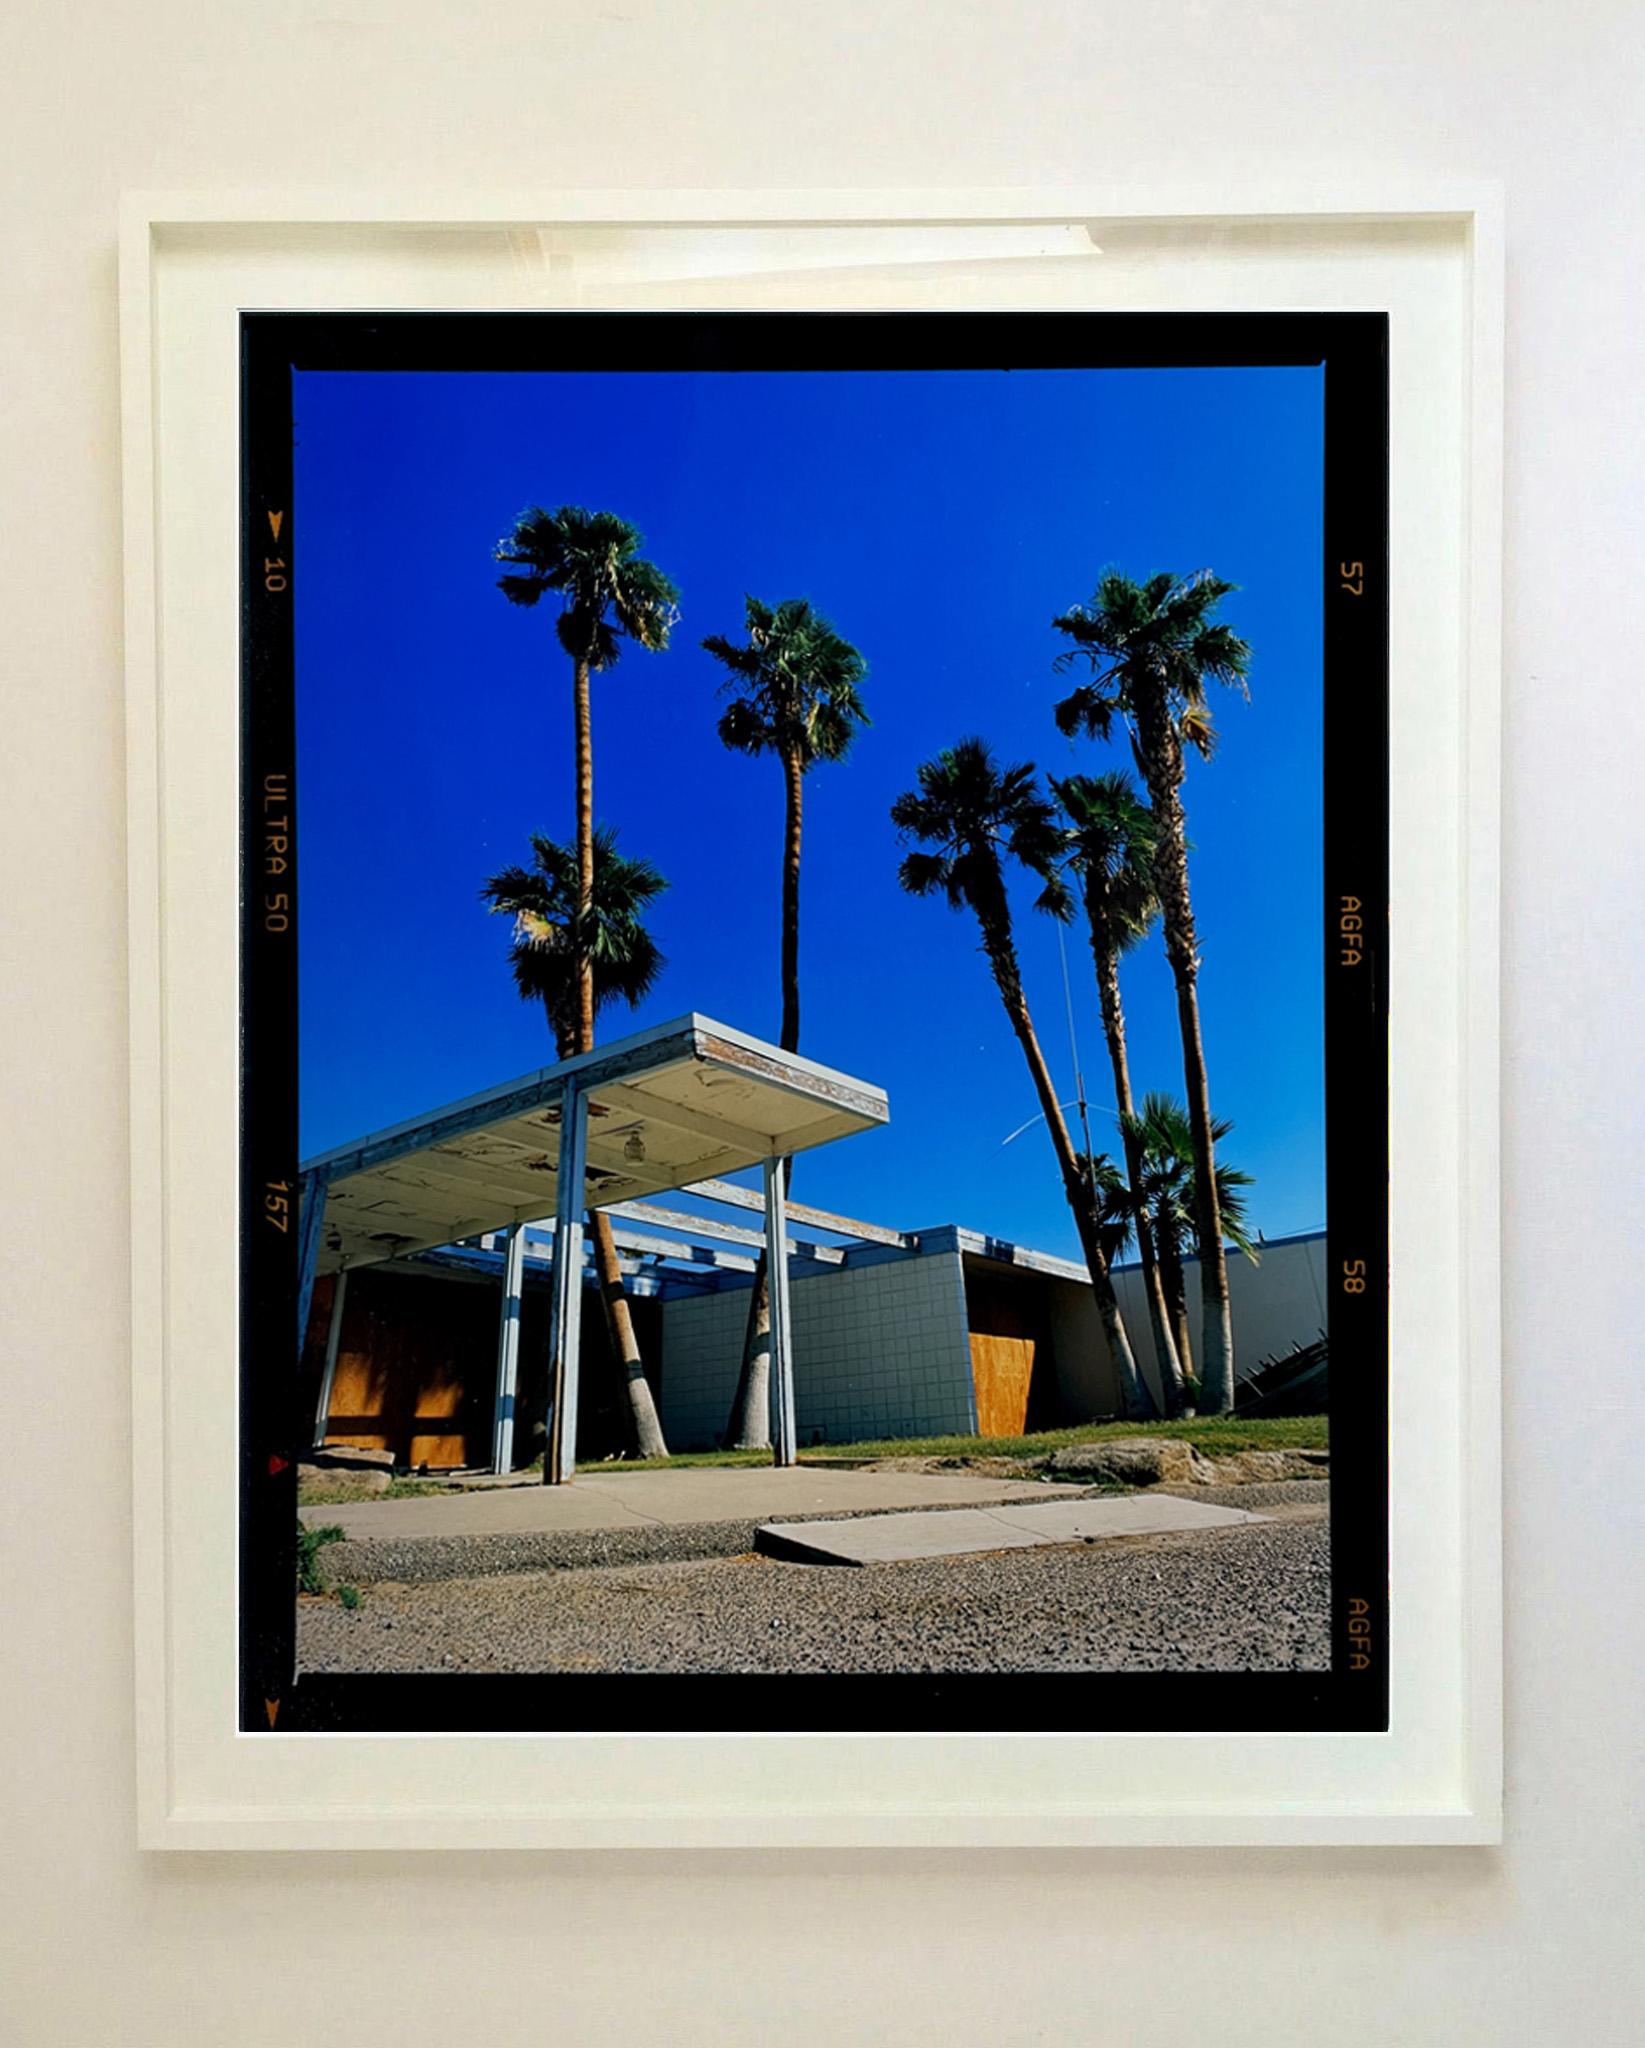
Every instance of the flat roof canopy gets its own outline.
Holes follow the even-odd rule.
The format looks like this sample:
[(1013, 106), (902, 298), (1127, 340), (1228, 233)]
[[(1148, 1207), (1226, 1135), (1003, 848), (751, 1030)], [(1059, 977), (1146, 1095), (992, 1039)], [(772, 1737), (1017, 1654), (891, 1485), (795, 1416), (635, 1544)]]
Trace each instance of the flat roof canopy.
[(584, 1207), (630, 1201), (749, 1167), (884, 1124), (889, 1114), (884, 1091), (692, 1013), (315, 1157), (302, 1164), (327, 1191), (317, 1269), (363, 1266), (549, 1216), (556, 1210), (561, 1103), (570, 1084), (589, 1102)]

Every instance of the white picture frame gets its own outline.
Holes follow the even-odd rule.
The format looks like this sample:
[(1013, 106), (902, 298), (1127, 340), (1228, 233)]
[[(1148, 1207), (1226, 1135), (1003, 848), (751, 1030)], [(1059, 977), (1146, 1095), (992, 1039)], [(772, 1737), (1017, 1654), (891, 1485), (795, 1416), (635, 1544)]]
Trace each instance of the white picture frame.
[[(1502, 233), (1496, 192), (1474, 188), (1408, 194), (1032, 192), (580, 193), (528, 198), (130, 198), (121, 228), (131, 1020), (134, 1544), (140, 1841), (148, 1848), (1071, 1846), (1475, 1843), (1499, 1840), (1501, 1777), (1497, 992)], [(238, 315), (243, 308), (1058, 304), (1194, 310), (1386, 309), (1391, 320), (1392, 805), (1391, 1189), (1391, 1725), (1379, 1735), (359, 1736), (236, 1732), (236, 1350)]]

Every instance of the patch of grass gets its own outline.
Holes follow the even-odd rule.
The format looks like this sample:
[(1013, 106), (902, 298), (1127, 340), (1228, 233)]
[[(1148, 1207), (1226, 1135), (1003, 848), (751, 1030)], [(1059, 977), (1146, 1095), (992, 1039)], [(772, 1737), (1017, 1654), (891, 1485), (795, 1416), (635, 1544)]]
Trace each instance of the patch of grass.
[(1211, 1457), (1251, 1450), (1321, 1449), (1328, 1448), (1326, 1416), (1276, 1418), (1207, 1417), (1165, 1422), (1105, 1422), (1011, 1437), (946, 1436), (911, 1440), (885, 1440), (838, 1446), (818, 1446), (802, 1454), (802, 1462), (827, 1463), (830, 1458), (895, 1457), (1011, 1457), (1037, 1461), (1071, 1445), (1142, 1436), (1161, 1436), (1187, 1442)]
[(297, 1572), (299, 1589), (304, 1593), (318, 1594), (328, 1589), (319, 1554), (327, 1545), (345, 1539), (345, 1530), (334, 1524), (311, 1529), (299, 1522), (297, 1536)]
[(475, 1491), (482, 1489), (470, 1482), (403, 1477), (390, 1479), (386, 1487), (368, 1492), (343, 1483), (329, 1483), (325, 1480), (303, 1480), (299, 1487), (299, 1507), (367, 1504), (378, 1500)]
[[(1071, 1445), (1138, 1436), (1164, 1436), (1188, 1442), (1209, 1456), (1232, 1455), (1249, 1450), (1327, 1449), (1327, 1417), (1317, 1416), (1278, 1418), (1203, 1417), (1169, 1422), (1103, 1422), (1011, 1437), (952, 1435), (820, 1445), (801, 1449), (799, 1463), (821, 1465), (877, 1459), (948, 1458), (965, 1461), (989, 1458), (1014, 1458), (1036, 1463)], [(768, 1450), (684, 1453), (667, 1459), (615, 1460), (578, 1468), (610, 1476), (646, 1470), (765, 1465), (771, 1461)]]
[[(1046, 1462), (1056, 1451), (1072, 1445), (1141, 1436), (1165, 1436), (1187, 1442), (1209, 1456), (1231, 1456), (1247, 1450), (1328, 1449), (1327, 1417), (1316, 1416), (1276, 1418), (1204, 1417), (1168, 1422), (1109, 1421), (1009, 1437), (982, 1437), (957, 1434), (908, 1439), (883, 1439), (805, 1447), (799, 1453), (800, 1464), (825, 1465), (886, 1459), (947, 1459), (962, 1463), (995, 1459), (1015, 1459), (1031, 1465)], [(644, 1471), (767, 1466), (771, 1462), (769, 1450), (734, 1450), (675, 1454), (668, 1458), (593, 1460), (578, 1466), (584, 1475), (612, 1476)], [(365, 1500), (419, 1497), (483, 1490), (473, 1482), (402, 1476)], [(301, 1495), (303, 1506), (362, 1500), (358, 1493), (328, 1495), (322, 1481)], [(515, 1472), (516, 1481), (541, 1475), (541, 1456)]]
[(359, 1608), (362, 1603), (362, 1596), (360, 1590), (352, 1584), (344, 1583), (336, 1589), (339, 1603), (344, 1610), (353, 1611)]

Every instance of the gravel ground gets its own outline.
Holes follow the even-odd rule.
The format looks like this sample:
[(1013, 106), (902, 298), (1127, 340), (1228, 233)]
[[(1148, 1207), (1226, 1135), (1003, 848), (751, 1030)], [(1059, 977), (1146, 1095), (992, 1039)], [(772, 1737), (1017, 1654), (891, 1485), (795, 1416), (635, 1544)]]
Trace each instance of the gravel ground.
[[(559, 1570), (730, 1557), (753, 1549), (758, 1523), (752, 1519), (700, 1524), (666, 1524), (587, 1531), (343, 1541), (323, 1548), (320, 1562), (330, 1584), (388, 1582), (410, 1584)], [(1302, 1481), (1223, 1487), (1164, 1487), (1156, 1490), (1188, 1499), (1255, 1510), (1328, 1499), (1328, 1481)], [(1043, 1487), (1046, 1499), (1078, 1499), (1113, 1490), (1055, 1483)], [(835, 1510), (811, 1515), (785, 1516), (785, 1520), (850, 1519)], [(310, 1511), (310, 1522), (324, 1523), (323, 1508)], [(991, 1505), (997, 1497), (991, 1494), (967, 1505)]]
[(328, 1598), (299, 1601), (298, 1662), (306, 1671), (593, 1671), (636, 1672), (1275, 1671), (1329, 1667), (1329, 1529), (1323, 1508), (1297, 1503), (1304, 1484), (1237, 1490), (1233, 1504), (1261, 1508), (1256, 1492), (1282, 1495), (1281, 1519), (1218, 1531), (857, 1568), (786, 1564), (751, 1555), (493, 1575), (419, 1584), (375, 1583), (353, 1613)]

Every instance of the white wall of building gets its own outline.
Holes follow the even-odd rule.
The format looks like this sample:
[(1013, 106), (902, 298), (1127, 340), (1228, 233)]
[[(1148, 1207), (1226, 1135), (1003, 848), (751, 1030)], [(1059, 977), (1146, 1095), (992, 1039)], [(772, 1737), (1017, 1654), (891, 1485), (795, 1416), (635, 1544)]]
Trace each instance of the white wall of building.
[[(972, 1431), (975, 1426), (974, 1396), (960, 1257), (943, 1252), (851, 1266), (797, 1280), (791, 1286), (798, 1441), (832, 1442)], [(662, 1304), (661, 1417), (671, 1447), (681, 1450), (715, 1444), (723, 1434), (738, 1379), (750, 1292), (740, 1288)]]
[(1090, 1285), (1086, 1283), (1047, 1277), (1044, 1283), (1050, 1305), (1051, 1336), (1063, 1413), (1071, 1418), (1110, 1415), (1120, 1411), (1119, 1382), (1095, 1308)]
[[(1262, 1247), (1259, 1265), (1237, 1254), (1229, 1257), (1228, 1270), (1237, 1373), (1242, 1380), (1264, 1360), (1315, 1341), (1326, 1324), (1325, 1237), (1321, 1234), (1278, 1241)], [(1119, 1384), (1087, 1284), (1047, 1280), (1060, 1392), (1067, 1412), (1074, 1416), (1116, 1414), (1120, 1407)], [(1158, 1397), (1158, 1368), (1140, 1269), (1126, 1268), (1114, 1272), (1115, 1291), (1138, 1365)], [(1201, 1310), (1198, 1261), (1188, 1264), (1185, 1275), (1191, 1336), (1197, 1347)]]
[[(1230, 1252), (1227, 1263), (1237, 1374), (1242, 1380), (1264, 1360), (1315, 1341), (1327, 1326), (1326, 1241), (1322, 1233), (1261, 1246), (1259, 1265)], [(1115, 1289), (1134, 1351), (1152, 1380), (1157, 1370), (1151, 1329), (1140, 1269), (1127, 1268), (1114, 1273)], [(1198, 1261), (1186, 1265), (1185, 1278), (1190, 1331), (1197, 1350), (1202, 1309)]]

